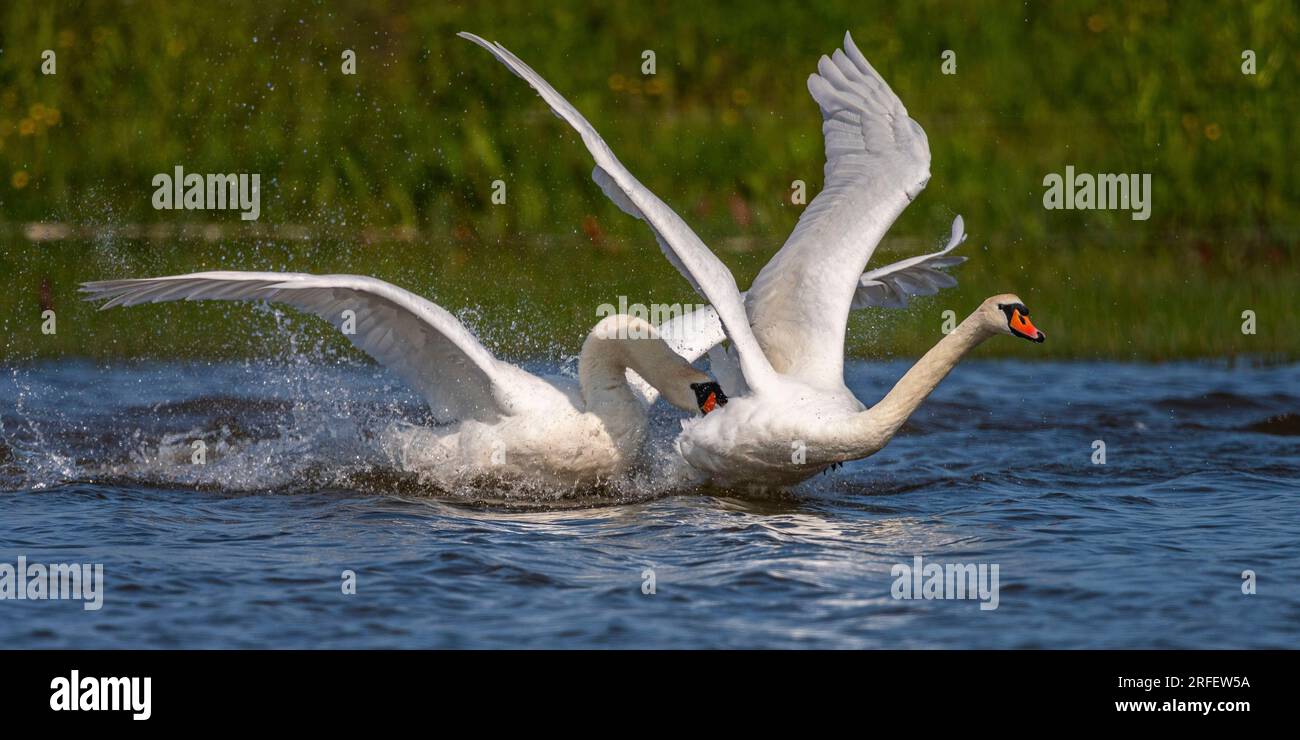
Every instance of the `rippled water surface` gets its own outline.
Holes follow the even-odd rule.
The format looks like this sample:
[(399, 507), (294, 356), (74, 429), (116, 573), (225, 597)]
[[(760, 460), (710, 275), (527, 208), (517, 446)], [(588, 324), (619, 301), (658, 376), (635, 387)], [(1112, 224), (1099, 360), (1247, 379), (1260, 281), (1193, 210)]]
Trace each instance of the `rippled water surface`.
[[(99, 612), (65, 601), (0, 601), (0, 641), (8, 647), (1298, 647), (1300, 631), (1300, 367), (969, 362), (962, 364), (886, 450), (776, 497), (659, 488), (651, 474), (594, 493), (437, 489), (392, 466), (376, 441), (392, 420), (424, 421), (418, 401), (380, 368), (302, 364), (31, 364), (6, 369), (0, 389), (0, 562), (103, 562), (106, 594)], [(977, 600), (895, 600), (891, 567), (920, 555), (928, 562), (999, 565), (999, 608), (980, 611)], [(861, 363), (850, 368), (850, 385), (870, 403), (906, 369), (904, 363)], [(673, 411), (655, 409), (660, 456), (676, 422)], [(207, 465), (191, 465), (193, 440), (205, 440)], [(357, 573), (357, 595), (341, 593), (344, 570)], [(1256, 572), (1257, 594), (1242, 594), (1244, 570)], [(1106, 464), (1093, 465), (1094, 439), (1106, 444)], [(642, 593), (652, 570), (655, 594)]]

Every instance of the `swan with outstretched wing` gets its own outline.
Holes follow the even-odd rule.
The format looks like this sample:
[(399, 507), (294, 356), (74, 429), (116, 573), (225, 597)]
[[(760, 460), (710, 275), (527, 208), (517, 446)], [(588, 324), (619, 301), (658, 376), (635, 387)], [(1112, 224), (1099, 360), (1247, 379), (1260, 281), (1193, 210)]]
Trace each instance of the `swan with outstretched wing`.
[(394, 451), (403, 463), (447, 481), (478, 477), (558, 484), (586, 483), (614, 477), (629, 467), (644, 441), (648, 422), (644, 402), (625, 380), (630, 369), (673, 405), (688, 410), (711, 410), (727, 401), (717, 384), (670, 349), (653, 326), (638, 318), (620, 315), (605, 318), (590, 331), (580, 354), (577, 382), (565, 377), (540, 377), (495, 358), (461, 322), (443, 308), (415, 294), (381, 280), (365, 276), (226, 271), (148, 278), (87, 282), (81, 287), (88, 300), (104, 300), (100, 309), (179, 300), (263, 301), (283, 304), (335, 323), (354, 345), (399, 376), (424, 399), (440, 426), (401, 436), (401, 448)]
[[(852, 303), (853, 310), (882, 307), (889, 308), (905, 308), (913, 297), (933, 295), (945, 288), (954, 287), (957, 279), (941, 270), (963, 263), (968, 258), (950, 253), (966, 239), (962, 217), (956, 216), (949, 241), (943, 249), (933, 253), (905, 259), (864, 273), (859, 277)], [(720, 346), (726, 336), (713, 308), (706, 306), (692, 312), (676, 316), (659, 325), (660, 333), (669, 346), (688, 361), (693, 362), (707, 354), (710, 359), (710, 367), (719, 381), (737, 393), (743, 393), (745, 386), (737, 368), (735, 355), (726, 351)], [(651, 402), (656, 396), (656, 391), (631, 373), (630, 380)]]
[[(929, 180), (930, 153), (925, 133), (845, 33), (844, 48), (822, 58), (807, 84), (822, 113), (826, 155), (826, 186), (810, 203), (787, 242), (760, 273), (751, 289), (742, 296), (731, 273), (677, 215), (630, 174), (587, 120), (536, 72), (504, 47), (468, 33), (459, 34), (486, 49), (539, 93), (555, 114), (573, 127), (597, 162), (592, 178), (622, 210), (648, 223), (666, 257), (716, 312), (716, 326), (731, 343), (725, 355), (735, 359), (731, 403), (706, 417), (685, 422), (676, 446), (688, 463), (704, 476), (720, 483), (767, 486), (794, 484), (832, 465), (869, 456), (887, 444), (908, 417), (967, 352), (997, 333), (1043, 342), (1021, 300), (1010, 293), (989, 298), (914, 365), (880, 402), (868, 409), (844, 386), (843, 351), (848, 312), (856, 305), (892, 305), (943, 287), (949, 280), (939, 269), (952, 263), (948, 253), (965, 233), (958, 217), (948, 249), (909, 264), (863, 273), (883, 234)], [(700, 337), (682, 327), (666, 327), (670, 346), (689, 352), (707, 352), (716, 345), (707, 316), (696, 320), (706, 334)]]

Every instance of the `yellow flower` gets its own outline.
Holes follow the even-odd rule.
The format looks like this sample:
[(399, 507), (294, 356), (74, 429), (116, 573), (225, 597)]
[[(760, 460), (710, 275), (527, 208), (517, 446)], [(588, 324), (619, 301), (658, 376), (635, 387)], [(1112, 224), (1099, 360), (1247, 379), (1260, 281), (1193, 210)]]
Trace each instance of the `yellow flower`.
[(166, 51), (169, 56), (174, 58), (179, 56), (186, 49), (184, 42), (177, 38), (172, 37), (168, 42), (166, 47)]
[(24, 118), (19, 124), (19, 133), (23, 136), (29, 136), (34, 134), (36, 130), (36, 122), (30, 118)]
[(11, 184), (16, 189), (23, 189), (29, 182), (30, 178), (27, 172), (23, 171), (18, 171), (13, 174), (11, 178)]
[(654, 96), (662, 94), (665, 90), (665, 84), (657, 78), (653, 78), (645, 84), (645, 91), (647, 95)]
[(58, 46), (65, 49), (74, 46), (76, 39), (76, 34), (70, 30), (64, 30), (59, 32), (58, 37)]
[(53, 126), (58, 125), (61, 120), (61, 115), (60, 111), (51, 107), (50, 108), (46, 108), (43, 123), (47, 126)]
[(1221, 129), (1217, 123), (1211, 123), (1205, 127), (1204, 132), (1205, 137), (1211, 141), (1215, 141), (1219, 139), (1221, 134)]
[(750, 94), (745, 89), (735, 89), (732, 93), (732, 99), (735, 104), (739, 106), (745, 106), (750, 102), (751, 98)]
[(35, 120), (39, 120), (43, 119), (45, 111), (45, 106), (39, 102), (31, 106), (29, 110), (29, 117)]
[(1099, 33), (1107, 28), (1109, 22), (1102, 15), (1096, 14), (1089, 17), (1087, 21), (1087, 26), (1089, 30), (1095, 33)]
[(611, 90), (616, 91), (620, 91), (624, 88), (625, 82), (624, 76), (620, 74), (613, 74), (608, 79), (608, 85)]

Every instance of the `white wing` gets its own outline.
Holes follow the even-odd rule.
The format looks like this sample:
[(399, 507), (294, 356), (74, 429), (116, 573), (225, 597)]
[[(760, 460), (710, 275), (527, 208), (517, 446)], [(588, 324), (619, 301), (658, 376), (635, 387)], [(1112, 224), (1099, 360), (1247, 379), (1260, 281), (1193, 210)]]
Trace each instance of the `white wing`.
[[(942, 289), (957, 286), (957, 279), (941, 270), (963, 263), (968, 258), (949, 254), (966, 239), (962, 217), (958, 215), (953, 222), (949, 240), (944, 248), (937, 252), (905, 259), (864, 273), (860, 276), (852, 304), (854, 310), (871, 307), (904, 308), (911, 297), (933, 295)], [(743, 394), (743, 379), (735, 376), (735, 359), (718, 346), (726, 338), (713, 307), (706, 306), (699, 310), (672, 318), (659, 326), (661, 336), (677, 354), (691, 363), (707, 353), (710, 358), (710, 369), (727, 393)], [(640, 387), (651, 404), (657, 396), (657, 391), (637, 377), (632, 382)], [(629, 378), (636, 375), (629, 370)]]
[(666, 257), (715, 310), (726, 333), (738, 350), (742, 369), (749, 386), (756, 389), (770, 383), (774, 375), (771, 365), (762, 353), (750, 327), (741, 295), (732, 274), (675, 212), (637, 180), (618, 160), (590, 123), (539, 75), (503, 46), (489, 42), (475, 35), (463, 32), (458, 35), (486, 48), (499, 61), (535, 89), (556, 115), (575, 129), (597, 163), (592, 177), (605, 193), (625, 212), (643, 220), (651, 227)]
[(267, 301), (286, 304), (341, 326), (349, 309), (355, 313), (355, 333), (345, 334), (353, 344), (404, 379), (426, 399), (439, 420), (475, 419), (487, 422), (512, 413), (516, 400), (511, 388), (522, 382), (523, 371), (498, 362), (452, 314), (423, 298), (381, 280), (362, 276), (259, 272), (206, 272), (175, 276), (90, 282), (82, 284), (88, 300), (108, 299), (100, 308), (179, 300), (222, 300)]
[(954, 220), (949, 241), (944, 249), (934, 253), (905, 259), (865, 273), (859, 278), (852, 304), (853, 309), (873, 307), (904, 308), (911, 297), (932, 295), (943, 289), (956, 286), (958, 281), (952, 276), (939, 270), (960, 264), (968, 259), (963, 256), (950, 256), (950, 252), (966, 239), (960, 214)]
[(910, 117), (899, 99), (865, 59), (846, 32), (843, 49), (819, 60), (818, 73), (809, 77), (808, 88), (822, 111), (826, 160), (824, 189), (811, 201), (785, 245), (760, 272), (746, 298), (754, 333), (774, 368), (821, 387), (835, 388), (843, 385), (843, 347), (848, 314), (859, 284), (858, 280), (883, 234), (929, 180), (930, 151), (923, 129)]
[(726, 336), (716, 312), (712, 306), (704, 306), (694, 311), (682, 314), (660, 324), (658, 328), (660, 336), (672, 350), (689, 362), (695, 362), (712, 348), (724, 340)]

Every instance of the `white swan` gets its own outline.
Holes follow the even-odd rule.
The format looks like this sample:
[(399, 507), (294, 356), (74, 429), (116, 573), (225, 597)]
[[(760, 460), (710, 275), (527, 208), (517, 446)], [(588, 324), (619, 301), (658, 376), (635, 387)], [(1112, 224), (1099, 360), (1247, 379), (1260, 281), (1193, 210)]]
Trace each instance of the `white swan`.
[[(933, 295), (942, 289), (955, 286), (957, 280), (941, 270), (964, 262), (968, 258), (949, 254), (966, 239), (961, 215), (954, 218), (950, 237), (944, 249), (934, 253), (905, 259), (864, 273), (860, 276), (851, 306), (854, 310), (877, 307), (905, 308), (912, 297)], [(734, 353), (729, 353), (720, 346), (726, 336), (716, 313), (711, 306), (671, 318), (658, 327), (661, 336), (670, 347), (690, 363), (707, 354), (713, 374), (723, 387), (740, 393), (745, 387)], [(628, 379), (651, 404), (657, 397), (657, 391), (631, 372)]]
[[(826, 154), (825, 187), (806, 208), (792, 234), (743, 296), (729, 270), (667, 205), (632, 176), (588, 121), (538, 74), (502, 46), (463, 32), (535, 89), (556, 114), (576, 130), (597, 163), (592, 178), (622, 210), (649, 223), (666, 257), (713, 307), (738, 371), (730, 403), (712, 415), (685, 423), (676, 444), (685, 460), (705, 477), (719, 483), (765, 486), (794, 484), (834, 464), (866, 457), (881, 449), (963, 355), (990, 336), (1005, 334), (1042, 342), (1045, 336), (1032, 325), (1022, 301), (1010, 294), (991, 297), (916, 363), (880, 402), (868, 409), (849, 390), (843, 380), (843, 350), (848, 314), (863, 287), (861, 274), (886, 230), (929, 180), (930, 153), (925, 133), (845, 33), (843, 49), (822, 57), (807, 86), (822, 111)], [(952, 230), (957, 241), (963, 226), (958, 218)]]
[(642, 445), (648, 426), (644, 401), (633, 392), (624, 375), (632, 369), (674, 405), (686, 410), (709, 410), (726, 401), (717, 384), (668, 348), (654, 327), (639, 318), (620, 315), (606, 317), (587, 335), (579, 359), (578, 381), (563, 377), (542, 378), (495, 358), (451, 313), (419, 296), (378, 279), (360, 276), (257, 272), (204, 272), (177, 276), (90, 282), (81, 285), (89, 300), (108, 299), (100, 308), (177, 300), (244, 300), (282, 303), (327, 320), (343, 329), (353, 344), (396, 373), (425, 399), (437, 420), (454, 424), (437, 427), (415, 437), (421, 466), (446, 480), (480, 476), (552, 484), (586, 483), (609, 478), (626, 470)]

